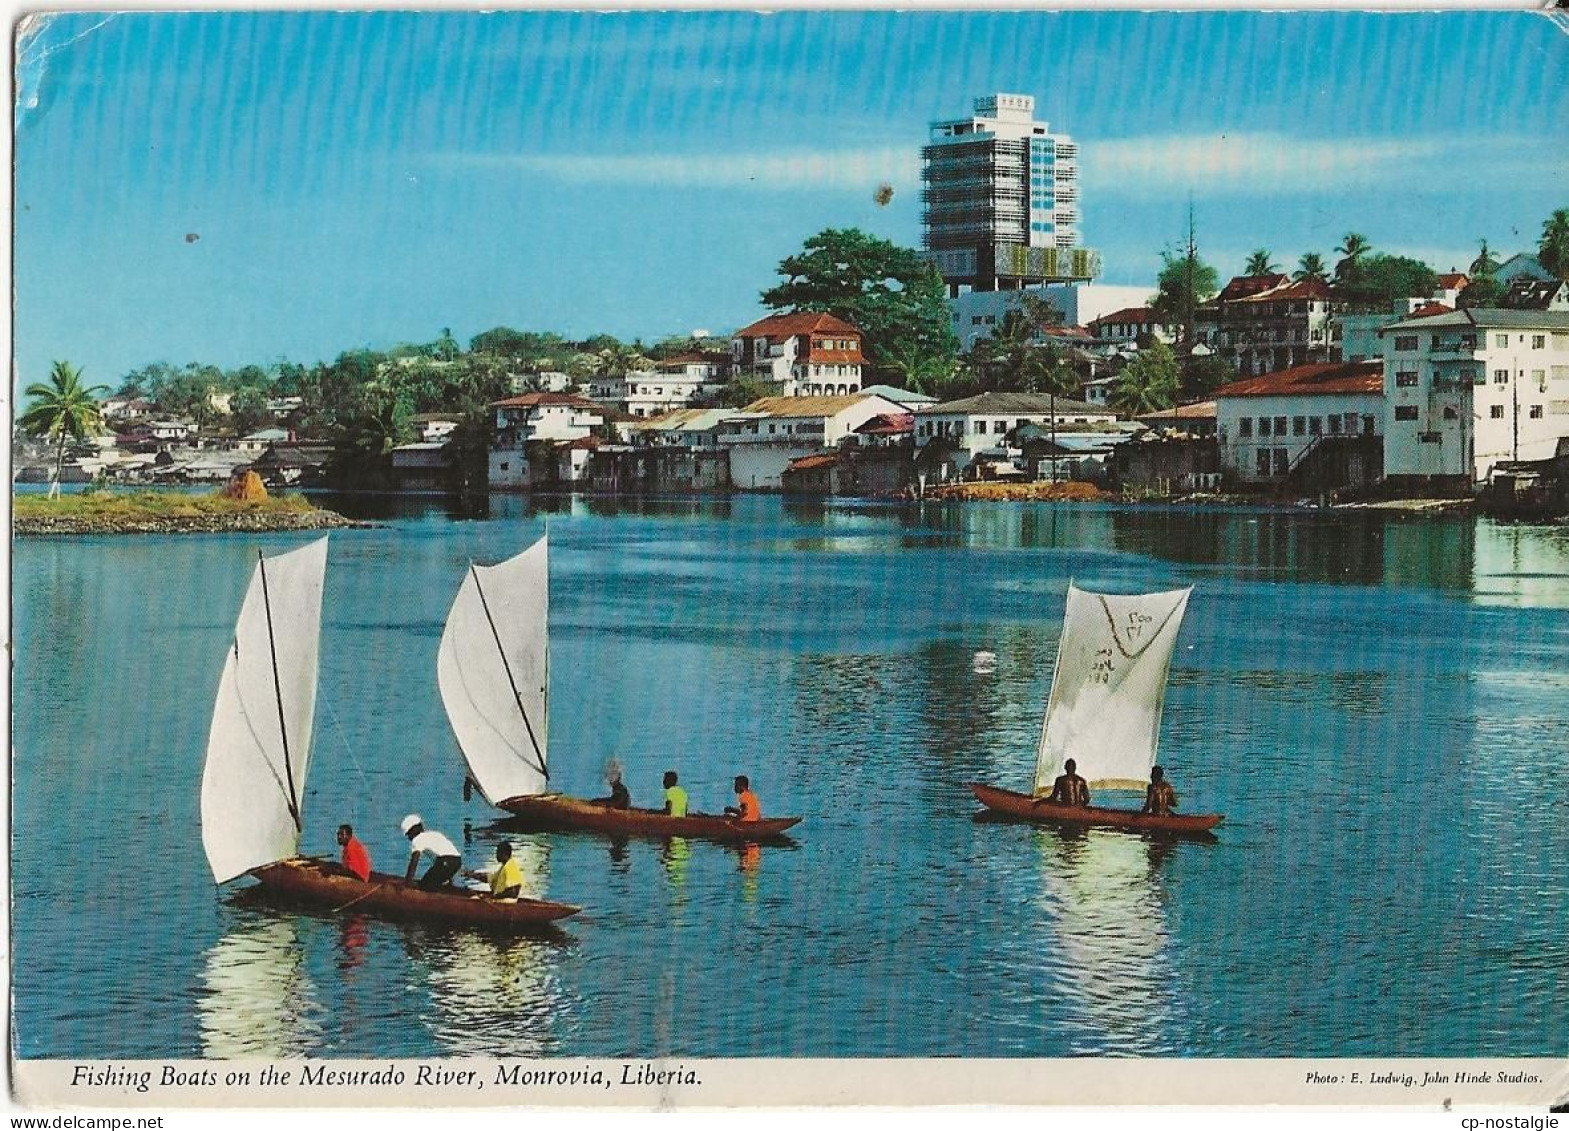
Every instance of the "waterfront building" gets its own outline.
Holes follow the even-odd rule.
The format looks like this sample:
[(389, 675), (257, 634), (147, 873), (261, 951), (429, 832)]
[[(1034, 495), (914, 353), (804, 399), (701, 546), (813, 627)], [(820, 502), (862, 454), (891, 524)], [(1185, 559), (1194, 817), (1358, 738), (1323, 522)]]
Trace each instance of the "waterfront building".
[(653, 368), (593, 379), (587, 385), (592, 398), (614, 406), (631, 417), (648, 418), (688, 406), (695, 400), (717, 393), (722, 387), (729, 360), (723, 355), (705, 355), (691, 352), (654, 363)]
[(1404, 302), (1394, 304), (1389, 311), (1381, 313), (1341, 314), (1335, 319), (1340, 331), (1342, 358), (1347, 361), (1359, 361), (1382, 358), (1384, 347), (1380, 334), (1383, 328), (1403, 319), (1424, 317), (1453, 312), (1454, 307), (1440, 302), (1409, 299)]
[(1314, 363), (1338, 361), (1341, 357), (1339, 333), (1335, 317), (1345, 306), (1326, 283), (1311, 278), (1294, 282), (1284, 275), (1234, 277), (1217, 299), (1217, 348), (1244, 375), (1263, 375)]
[(1218, 404), (1212, 399), (1205, 401), (1179, 405), (1134, 417), (1135, 422), (1145, 425), (1150, 429), (1202, 438), (1215, 438), (1218, 430)]
[[(587, 437), (606, 424), (606, 412), (592, 401), (574, 395), (561, 393), (531, 393), (494, 402), (491, 407), (495, 413), (495, 429), (489, 453), (488, 482), (492, 489), (521, 489), (531, 484), (527, 445), (540, 441), (567, 443)], [(550, 475), (550, 468), (536, 469), (535, 475)]]
[(1381, 437), (1384, 419), (1383, 362), (1377, 361), (1316, 363), (1246, 378), (1223, 386), (1213, 392), (1222, 469), (1234, 482), (1279, 487), (1298, 484), (1304, 492), (1378, 481), (1381, 474)]
[(721, 448), (729, 452), (729, 471), (732, 484), (743, 490), (780, 490), (783, 486), (783, 474), (794, 460), (837, 449), (858, 427), (881, 415), (901, 416), (905, 410), (895, 402), (879, 396), (862, 394), (829, 396), (765, 397), (731, 413), (721, 425), (717, 440)]
[(731, 339), (732, 372), (777, 384), (782, 396), (846, 396), (860, 391), (863, 361), (861, 330), (828, 313), (801, 312), (771, 315), (737, 331)]
[(273, 426), (261, 429), (241, 437), (235, 443), (235, 447), (239, 452), (259, 454), (275, 443), (291, 439), (291, 433), (287, 429)]
[(452, 435), (457, 429), (463, 418), (460, 414), (452, 413), (431, 412), (415, 414), (411, 419), (419, 442), (432, 442), (444, 439)]
[(1071, 280), (1089, 280), (1100, 272), (1097, 254), (1079, 245), (1079, 146), (1067, 135), (1050, 133), (1048, 123), (1034, 119), (1035, 99), (1030, 95), (998, 93), (976, 98), (970, 117), (931, 123), (929, 142), (923, 149), (923, 247), (955, 296), (962, 290), (992, 291)]
[(1049, 395), (1017, 392), (989, 392), (932, 406), (914, 413), (914, 441), (919, 458), (930, 446), (938, 455), (926, 455), (922, 463), (936, 470), (939, 479), (963, 475), (983, 453), (996, 451), (1008, 432), (1032, 423), (1048, 429), (1067, 430), (1070, 426), (1109, 425), (1116, 423), (1116, 414), (1106, 407)]
[(1163, 325), (1155, 311), (1146, 305), (1125, 307), (1095, 319), (1088, 324), (1087, 328), (1096, 346), (1105, 352), (1125, 353), (1137, 350), (1142, 343), (1158, 340), (1170, 345), (1175, 342), (1175, 334)]
[(449, 485), (452, 473), (450, 439), (442, 439), (412, 442), (394, 447), (391, 453), (391, 472), (394, 487), (405, 490), (439, 490)]
[(920, 408), (937, 403), (938, 398), (930, 395), (883, 384), (864, 387), (861, 391), (864, 395), (873, 395), (880, 396), (904, 406), (906, 412), (912, 412)]
[(1390, 480), (1412, 484), (1431, 483), (1460, 489), (1486, 481), (1496, 463), (1551, 458), (1561, 437), (1569, 436), (1569, 311), (1493, 309), (1472, 309), (1398, 321), (1382, 329), (1387, 406), (1385, 468)]

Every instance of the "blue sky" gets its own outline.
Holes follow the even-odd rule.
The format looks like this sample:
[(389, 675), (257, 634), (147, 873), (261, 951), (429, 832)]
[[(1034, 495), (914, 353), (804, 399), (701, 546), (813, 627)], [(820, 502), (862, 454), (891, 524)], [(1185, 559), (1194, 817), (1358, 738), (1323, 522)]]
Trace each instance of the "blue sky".
[[(1195, 205), (1202, 253), (1226, 275), (1260, 244), (1289, 266), (1307, 249), (1329, 257), (1346, 230), (1363, 231), (1378, 249), (1422, 256), (1440, 271), (1469, 262), (1481, 237), (1505, 251), (1533, 248), (1546, 215), (1569, 204), (1569, 44), (1563, 25), (1532, 13), (781, 12), (76, 14), (57, 17), (22, 43), (16, 135), (16, 345), (19, 382), (38, 380), (54, 358), (70, 359), (103, 384), (146, 362), (315, 362), (349, 348), (433, 339), (445, 325), (463, 340), (494, 325), (653, 339), (698, 328), (722, 333), (755, 317), (779, 260), (820, 228), (853, 225), (911, 246), (920, 241), (919, 152), (931, 120), (967, 114), (974, 96), (998, 90), (1036, 95), (1038, 115), (1081, 143), (1084, 242), (1103, 251), (1106, 283), (1148, 283)], [(888, 206), (872, 200), (884, 180), (896, 188)]]

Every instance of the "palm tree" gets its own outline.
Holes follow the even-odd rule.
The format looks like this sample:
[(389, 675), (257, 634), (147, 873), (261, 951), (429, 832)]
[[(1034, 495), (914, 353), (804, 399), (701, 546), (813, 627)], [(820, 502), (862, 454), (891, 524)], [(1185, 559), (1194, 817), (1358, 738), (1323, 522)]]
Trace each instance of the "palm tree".
[(32, 401), (17, 421), (25, 433), (36, 438), (53, 438), (56, 444), (56, 457), (49, 494), (50, 498), (57, 497), (67, 438), (82, 440), (102, 430), (102, 411), (97, 399), (97, 393), (107, 391), (105, 386), (84, 387), (80, 370), (66, 361), (56, 361), (52, 366), (49, 383), (31, 383), (24, 392)]
[(431, 346), (434, 356), (443, 361), (452, 361), (462, 352), (461, 346), (453, 336), (449, 327), (443, 327), (440, 335)]
[(1297, 281), (1305, 281), (1310, 280), (1322, 282), (1328, 282), (1328, 269), (1321, 255), (1315, 252), (1307, 252), (1300, 258), (1298, 268), (1292, 278)]
[(1147, 349), (1141, 350), (1119, 375), (1109, 397), (1111, 407), (1129, 416), (1136, 416), (1170, 407), (1176, 399), (1180, 386), (1180, 371), (1171, 348), (1157, 340)]
[(1544, 223), (1542, 236), (1538, 250), (1538, 259), (1546, 269), (1559, 279), (1569, 281), (1569, 209), (1557, 209)]
[(1367, 237), (1355, 232), (1346, 233), (1340, 246), (1335, 249), (1336, 253), (1342, 256), (1335, 267), (1335, 278), (1337, 282), (1344, 282), (1360, 265), (1361, 259), (1371, 251), (1371, 244)]
[(1246, 262), (1243, 273), (1247, 276), (1260, 276), (1276, 273), (1278, 269), (1271, 261), (1271, 254), (1266, 248), (1259, 248), (1252, 252)]
[(1489, 250), (1487, 241), (1484, 237), (1480, 242), (1479, 254), (1469, 267), (1469, 274), (1474, 277), (1492, 276), (1496, 273), (1499, 263)]

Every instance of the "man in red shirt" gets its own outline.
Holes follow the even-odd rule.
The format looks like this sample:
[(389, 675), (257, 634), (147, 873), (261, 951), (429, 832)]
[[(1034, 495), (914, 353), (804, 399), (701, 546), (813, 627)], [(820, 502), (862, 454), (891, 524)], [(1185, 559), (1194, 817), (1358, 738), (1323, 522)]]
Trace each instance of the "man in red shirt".
[(734, 791), (738, 799), (737, 806), (727, 806), (724, 811), (726, 816), (736, 818), (743, 822), (759, 821), (761, 817), (759, 798), (751, 791), (748, 776), (738, 775), (734, 780)]
[(337, 832), (337, 842), (342, 848), (342, 863), (347, 870), (363, 881), (368, 881), (371, 873), (371, 865), (368, 853), (363, 844), (354, 836), (352, 827), (348, 824), (341, 824)]

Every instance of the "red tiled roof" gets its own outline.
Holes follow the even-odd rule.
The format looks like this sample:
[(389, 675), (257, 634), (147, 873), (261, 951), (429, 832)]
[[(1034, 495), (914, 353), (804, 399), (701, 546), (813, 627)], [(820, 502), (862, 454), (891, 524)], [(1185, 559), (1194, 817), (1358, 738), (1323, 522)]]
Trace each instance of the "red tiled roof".
[(1358, 394), (1381, 393), (1383, 389), (1383, 360), (1378, 359), (1370, 361), (1311, 364), (1244, 379), (1218, 388), (1212, 394), (1213, 398), (1234, 397), (1328, 394)]
[(602, 442), (600, 438), (591, 434), (559, 445), (560, 450), (593, 450), (600, 446)]
[(859, 349), (846, 350), (832, 349), (818, 349), (809, 347), (805, 356), (798, 359), (799, 362), (821, 364), (860, 364), (864, 362), (863, 355)]
[(1147, 306), (1121, 309), (1093, 320), (1089, 325), (1093, 327), (1114, 324), (1132, 324), (1157, 323), (1161, 320), (1153, 309)]
[(1228, 302), (1247, 297), (1279, 286), (1290, 281), (1288, 275), (1272, 273), (1262, 275), (1240, 276), (1233, 277), (1217, 297), (1218, 302)]
[(1439, 287), (1446, 290), (1453, 289), (1463, 289), (1469, 282), (1469, 276), (1462, 272), (1455, 272), (1437, 275)]
[(1332, 296), (1331, 288), (1325, 283), (1316, 279), (1305, 279), (1295, 282), (1291, 282), (1266, 290), (1249, 294), (1232, 300), (1241, 303), (1262, 303), (1294, 299), (1326, 299)]
[(914, 431), (913, 414), (880, 414), (870, 419), (854, 431), (858, 434), (869, 435), (893, 435)]
[(838, 459), (837, 453), (823, 453), (798, 458), (791, 461), (787, 466), (786, 471), (801, 471), (812, 470), (833, 465)]
[(523, 408), (564, 405), (593, 409), (600, 407), (586, 398), (564, 393), (536, 392), (508, 398), (491, 403), (490, 407), (518, 407)]
[(1427, 317), (1454, 312), (1455, 308), (1439, 302), (1429, 302), (1415, 309), (1407, 315), (1407, 319)]
[(1040, 331), (1044, 336), (1055, 339), (1082, 341), (1091, 341), (1094, 337), (1083, 327), (1053, 326), (1043, 326)]
[(742, 338), (765, 337), (775, 341), (801, 334), (826, 332), (836, 334), (852, 334), (859, 337), (861, 332), (854, 326), (830, 314), (819, 312), (802, 312), (796, 313), (770, 315), (734, 333), (733, 337)]

